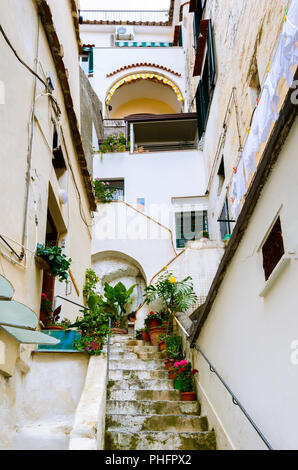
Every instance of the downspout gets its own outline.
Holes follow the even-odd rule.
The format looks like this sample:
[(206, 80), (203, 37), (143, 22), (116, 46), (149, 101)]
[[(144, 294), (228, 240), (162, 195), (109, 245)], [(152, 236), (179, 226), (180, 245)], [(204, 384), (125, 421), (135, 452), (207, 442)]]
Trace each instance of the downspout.
[(38, 16), (37, 35), (36, 41), (35, 56), (35, 66), (34, 70), (36, 74), (34, 79), (33, 96), (33, 100), (31, 118), (31, 129), (27, 155), (26, 187), (25, 198), (24, 211), (23, 226), (21, 243), (22, 247), (22, 250), (20, 255), (20, 259), (23, 259), (25, 255), (25, 245), (27, 241), (28, 233), (28, 224), (29, 206), (30, 184), (31, 177), (32, 159), (34, 132), (35, 113), (36, 107), (37, 76), (39, 55), (39, 48), (40, 26), (40, 16)]

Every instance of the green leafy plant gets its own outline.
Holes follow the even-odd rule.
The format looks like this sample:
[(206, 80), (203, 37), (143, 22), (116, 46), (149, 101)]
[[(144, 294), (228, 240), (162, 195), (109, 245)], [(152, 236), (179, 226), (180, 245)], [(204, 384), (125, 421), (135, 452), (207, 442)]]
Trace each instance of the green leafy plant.
[(89, 295), (91, 294), (95, 294), (96, 292), (96, 286), (99, 281), (99, 279), (94, 270), (90, 269), (87, 269), (86, 272), (85, 278), (85, 282), (83, 288), (83, 294), (88, 298)]
[(67, 281), (69, 276), (68, 271), (70, 265), (73, 259), (67, 257), (66, 255), (62, 253), (62, 249), (57, 246), (52, 246), (37, 244), (36, 255), (42, 258), (49, 264), (50, 268), (50, 274), (55, 277), (57, 277), (60, 282)]
[(121, 281), (119, 282), (113, 287), (107, 283), (105, 283), (104, 288), (104, 295), (106, 299), (105, 305), (112, 317), (114, 327), (120, 327), (122, 324), (128, 307), (133, 301), (132, 295), (133, 291), (137, 284), (132, 285), (128, 290)]
[(162, 315), (160, 312), (156, 313), (152, 311), (150, 312), (149, 312), (144, 321), (146, 327), (148, 328), (148, 326), (152, 319), (153, 320), (156, 320), (160, 323), (158, 324), (162, 324), (163, 320)]
[(160, 334), (157, 338), (157, 342), (159, 343), (166, 340), (167, 336), (167, 334), (165, 333)]
[(137, 340), (141, 340), (142, 338), (142, 331), (144, 330), (140, 329), (137, 329), (136, 332), (136, 338)]
[(125, 152), (126, 150), (126, 140), (124, 134), (121, 134), (118, 138), (111, 135), (107, 137), (105, 141), (103, 141), (101, 145), (99, 151), (100, 149), (101, 154), (110, 153), (121, 152)]
[(197, 299), (197, 297), (193, 289), (193, 284), (190, 275), (181, 281), (177, 281), (172, 272), (171, 273), (166, 268), (163, 273), (159, 277), (156, 284), (147, 286), (145, 290), (145, 303), (149, 304), (158, 298), (162, 300), (165, 307), (168, 313), (183, 312), (190, 308)]
[(169, 371), (176, 373), (176, 377), (174, 379), (174, 388), (183, 392), (190, 392), (194, 391), (194, 383), (193, 376), (198, 372), (196, 369), (192, 369), (191, 363), (185, 360), (179, 362), (178, 361), (174, 363), (174, 366)]
[(181, 336), (177, 335), (171, 335), (166, 338), (166, 353), (168, 358), (171, 359), (177, 359), (177, 360), (182, 358), (182, 340)]
[(116, 190), (116, 188), (114, 188), (110, 187), (110, 183), (101, 181), (100, 178), (96, 178), (93, 182), (93, 186), (96, 199), (100, 202), (105, 203), (111, 202), (114, 198), (114, 194)]

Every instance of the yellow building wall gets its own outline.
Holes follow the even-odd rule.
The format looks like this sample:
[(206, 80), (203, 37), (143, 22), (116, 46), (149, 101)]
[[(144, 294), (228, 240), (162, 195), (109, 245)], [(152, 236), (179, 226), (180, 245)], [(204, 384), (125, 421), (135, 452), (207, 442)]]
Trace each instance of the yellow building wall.
[(166, 103), (162, 101), (148, 98), (140, 98), (133, 100), (129, 101), (116, 109), (113, 113), (112, 118), (116, 119), (120, 119), (132, 114), (150, 113), (155, 114), (172, 114), (177, 112), (173, 108)]

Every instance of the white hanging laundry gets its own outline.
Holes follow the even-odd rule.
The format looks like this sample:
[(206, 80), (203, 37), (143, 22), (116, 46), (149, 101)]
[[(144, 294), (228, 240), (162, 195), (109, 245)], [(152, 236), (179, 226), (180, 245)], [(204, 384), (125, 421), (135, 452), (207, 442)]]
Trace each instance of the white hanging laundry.
[(236, 183), (238, 198), (241, 203), (242, 198), (246, 192), (246, 184), (244, 174), (243, 158), (242, 156), (237, 167), (236, 179)]
[(272, 102), (269, 90), (270, 85), (269, 81), (269, 77), (267, 77), (263, 88), (258, 107), (256, 108), (255, 117), (257, 123), (259, 140), (259, 144), (260, 144), (266, 141), (268, 136), (273, 119), (274, 115), (272, 106)]

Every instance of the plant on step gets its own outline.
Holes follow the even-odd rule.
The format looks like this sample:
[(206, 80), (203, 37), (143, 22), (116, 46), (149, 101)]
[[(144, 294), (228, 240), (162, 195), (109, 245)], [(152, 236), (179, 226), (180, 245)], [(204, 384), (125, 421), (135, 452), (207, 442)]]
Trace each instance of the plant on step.
[(101, 154), (110, 153), (121, 152), (125, 152), (126, 150), (126, 141), (125, 136), (124, 134), (120, 134), (118, 138), (112, 135), (108, 136), (102, 143), (99, 150)]
[(121, 281), (119, 282), (113, 287), (107, 283), (105, 283), (104, 288), (104, 295), (106, 300), (104, 304), (107, 310), (110, 314), (112, 318), (114, 327), (121, 327), (123, 323), (128, 307), (133, 301), (132, 295), (133, 291), (137, 284), (132, 285), (128, 290)]
[(107, 336), (110, 332), (109, 323), (109, 318), (110, 314), (107, 310), (103, 297), (95, 293), (92, 287), (89, 290), (89, 294), (87, 297), (87, 308), (81, 311), (82, 313), (70, 327), (77, 327), (81, 332), (81, 338), (74, 343), (76, 348), (81, 351), (85, 351), (92, 355), (100, 355)]
[(151, 327), (149, 326), (155, 326), (160, 325), (162, 324), (163, 320), (161, 312), (159, 312), (155, 313), (154, 311), (150, 311), (146, 317), (144, 321), (146, 327), (149, 328)]
[(157, 342), (160, 343), (166, 340), (167, 336), (167, 334), (165, 333), (160, 334), (157, 338)]
[(137, 340), (141, 340), (142, 338), (142, 333), (143, 329), (137, 329), (136, 332), (136, 338)]
[(114, 193), (116, 192), (116, 188), (114, 188), (110, 187), (110, 183), (108, 182), (101, 181), (100, 178), (96, 178), (93, 182), (93, 186), (96, 199), (100, 202), (102, 203), (106, 203), (111, 202), (114, 198)]
[(183, 312), (192, 306), (197, 299), (197, 297), (193, 289), (192, 278), (189, 276), (181, 281), (177, 281), (172, 272), (170, 272), (165, 268), (163, 272), (159, 277), (157, 281), (154, 285), (150, 285), (145, 288), (145, 303), (149, 304), (157, 299), (161, 299), (163, 302), (166, 310), (169, 314), (172, 312)]
[(49, 274), (55, 277), (57, 277), (60, 282), (67, 281), (69, 276), (68, 272), (72, 259), (67, 257), (62, 251), (61, 247), (55, 246), (37, 244), (36, 255), (43, 259), (49, 264), (50, 268)]
[(96, 294), (96, 288), (98, 281), (99, 283), (99, 278), (96, 274), (95, 271), (90, 268), (86, 270), (85, 278), (85, 282), (83, 288), (83, 293), (86, 299), (92, 294)]
[(182, 355), (182, 337), (178, 335), (171, 335), (166, 338), (166, 348), (165, 348), (167, 356), (170, 359), (177, 359), (175, 360), (181, 359)]
[(61, 311), (61, 306), (57, 307), (54, 311), (52, 308), (52, 304), (45, 292), (41, 294), (40, 315), (40, 320), (45, 328), (49, 328), (50, 326), (54, 326), (54, 325), (63, 327), (59, 322), (60, 315)]
[(194, 392), (194, 383), (193, 376), (198, 372), (196, 369), (192, 369), (191, 363), (184, 359), (185, 360), (175, 362), (173, 367), (169, 370), (175, 374), (174, 383), (174, 388), (182, 392)]

